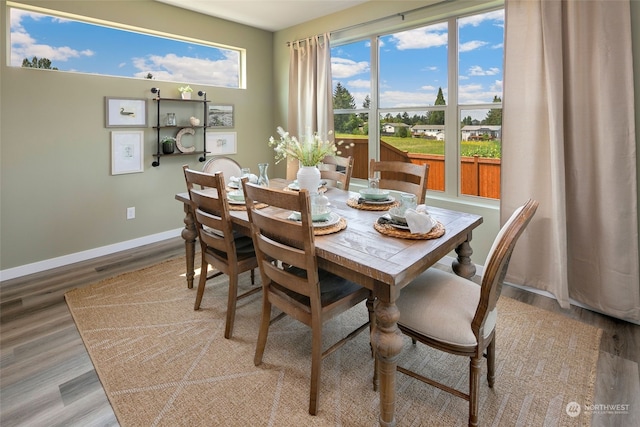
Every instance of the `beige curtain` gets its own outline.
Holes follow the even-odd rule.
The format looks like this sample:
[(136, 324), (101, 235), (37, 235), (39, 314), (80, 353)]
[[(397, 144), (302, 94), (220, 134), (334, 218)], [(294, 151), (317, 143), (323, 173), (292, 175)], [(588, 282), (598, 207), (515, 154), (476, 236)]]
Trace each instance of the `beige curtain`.
[(504, 79), (501, 217), (503, 221), (530, 196), (540, 201), (540, 206), (526, 234), (519, 242), (511, 262), (507, 281), (546, 290), (554, 294), (562, 307), (568, 307), (571, 299), (614, 317), (640, 322), (640, 289), (638, 247), (636, 157), (630, 11), (629, 0), (572, 1), (566, 0), (507, 0), (505, 7), (505, 70)]
[[(323, 34), (290, 43), (289, 92), (288, 119), (288, 132), (292, 135), (302, 137), (307, 131), (316, 132), (324, 136), (328, 135), (329, 130), (333, 130), (333, 103), (331, 68), (330, 33)], [(294, 161), (287, 164), (287, 179), (293, 179), (298, 168), (298, 162)]]

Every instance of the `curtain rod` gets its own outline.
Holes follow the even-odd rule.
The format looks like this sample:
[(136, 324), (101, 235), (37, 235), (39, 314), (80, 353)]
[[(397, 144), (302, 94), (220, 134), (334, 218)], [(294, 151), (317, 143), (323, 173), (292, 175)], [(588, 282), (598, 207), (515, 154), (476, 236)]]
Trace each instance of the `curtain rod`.
[[(403, 22), (406, 15), (421, 11), (428, 8), (432, 7), (436, 4), (449, 2), (453, 0), (443, 0), (438, 2), (437, 2), (406, 11), (397, 13), (367, 21), (336, 30), (328, 32), (330, 35), (336, 32), (340, 32), (352, 30), (361, 27), (392, 19), (400, 17)], [(313, 36), (310, 36), (305, 39), (300, 39), (296, 41), (286, 43), (288, 47), (293, 43), (304, 41)], [(319, 34), (318, 36), (323, 36), (323, 34)]]
[[(289, 47), (294, 43), (305, 42), (309, 39), (313, 37), (324, 37), (324, 34), (318, 34), (314, 36), (309, 36), (306, 38), (288, 42), (285, 44)], [(331, 33), (327, 33), (325, 34), (329, 34)]]

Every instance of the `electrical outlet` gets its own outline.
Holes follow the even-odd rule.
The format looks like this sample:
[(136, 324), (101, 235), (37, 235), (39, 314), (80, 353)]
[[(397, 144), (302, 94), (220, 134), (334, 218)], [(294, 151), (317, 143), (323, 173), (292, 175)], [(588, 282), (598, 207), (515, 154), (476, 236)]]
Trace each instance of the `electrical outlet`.
[(127, 218), (128, 220), (136, 218), (135, 217), (135, 207), (128, 207), (127, 210)]

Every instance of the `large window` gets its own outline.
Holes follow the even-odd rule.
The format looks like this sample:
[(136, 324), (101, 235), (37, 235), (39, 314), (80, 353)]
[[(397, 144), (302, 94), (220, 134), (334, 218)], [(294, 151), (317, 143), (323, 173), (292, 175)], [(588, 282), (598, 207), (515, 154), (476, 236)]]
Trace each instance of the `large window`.
[(204, 41), (182, 39), (168, 34), (153, 34), (130, 28), (123, 28), (114, 23), (82, 21), (79, 17), (60, 16), (40, 10), (30, 10), (9, 7), (11, 53), (9, 66), (37, 68), (112, 76), (147, 79), (235, 88), (243, 88), (241, 72), (244, 50), (218, 46)]
[(430, 164), (429, 189), (453, 196), (477, 196), (498, 199), (500, 194), (500, 173), (504, 13), (502, 9), (461, 16), (450, 15), (417, 27), (388, 34), (377, 34), (364, 40), (342, 44), (334, 43), (332, 50), (332, 71), (334, 82), (334, 112), (337, 139), (356, 140), (354, 178), (366, 178), (368, 158)]

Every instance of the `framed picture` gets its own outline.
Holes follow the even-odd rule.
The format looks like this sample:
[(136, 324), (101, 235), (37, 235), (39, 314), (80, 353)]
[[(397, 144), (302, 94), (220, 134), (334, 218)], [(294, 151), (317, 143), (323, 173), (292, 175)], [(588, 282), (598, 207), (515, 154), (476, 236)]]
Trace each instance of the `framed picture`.
[(207, 131), (206, 135), (205, 146), (206, 155), (236, 154), (236, 132), (219, 132)]
[(135, 173), (144, 172), (143, 159), (143, 151), (144, 131), (111, 131), (111, 154), (112, 158), (111, 167), (111, 171), (112, 175)]
[(105, 97), (105, 127), (109, 128), (112, 127), (147, 127), (147, 100), (143, 98), (142, 99), (134, 98), (123, 98)]
[(208, 126), (214, 128), (234, 128), (234, 109), (233, 105), (210, 105), (208, 112)]

